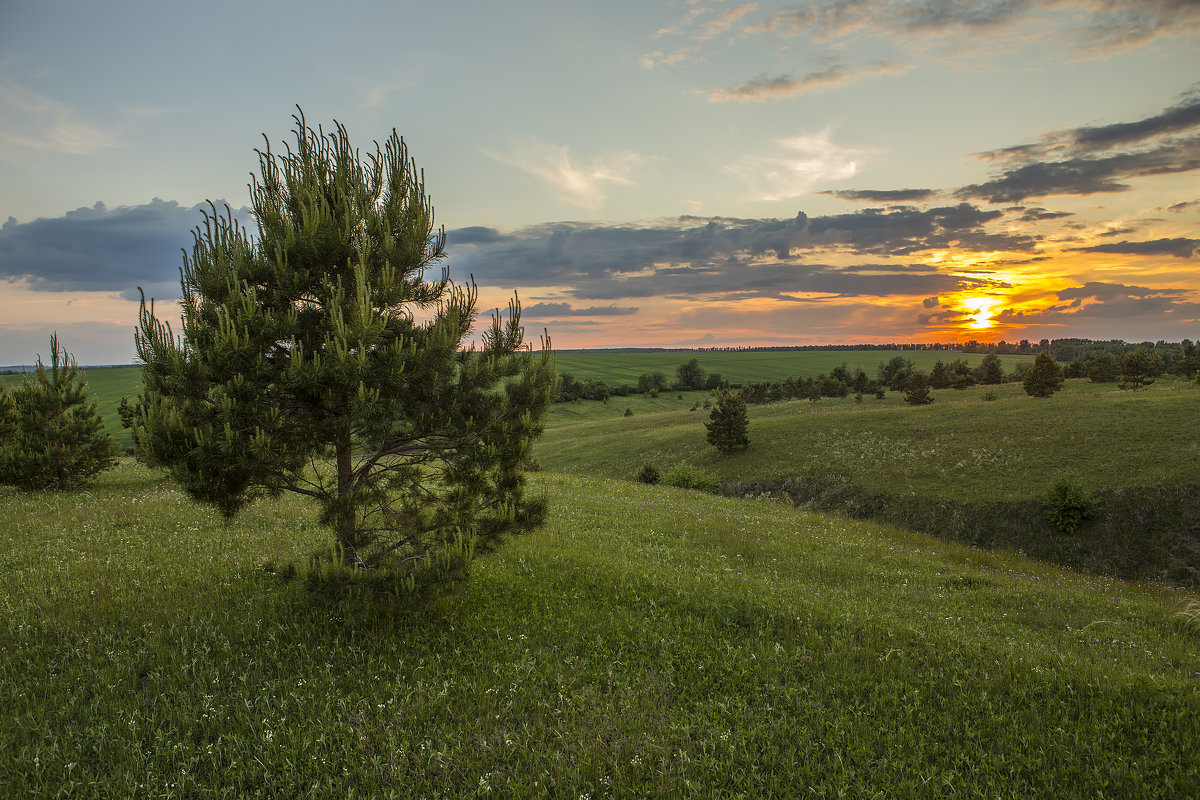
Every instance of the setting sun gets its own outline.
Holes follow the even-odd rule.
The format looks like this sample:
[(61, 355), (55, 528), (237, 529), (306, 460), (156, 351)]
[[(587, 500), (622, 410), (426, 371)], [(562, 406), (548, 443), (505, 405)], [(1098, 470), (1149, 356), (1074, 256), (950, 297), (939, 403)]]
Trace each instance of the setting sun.
[(991, 327), (996, 323), (992, 318), (998, 306), (1002, 304), (1001, 299), (990, 297), (976, 297), (963, 298), (960, 302), (962, 308), (966, 310), (971, 320), (968, 324), (971, 329), (986, 329)]

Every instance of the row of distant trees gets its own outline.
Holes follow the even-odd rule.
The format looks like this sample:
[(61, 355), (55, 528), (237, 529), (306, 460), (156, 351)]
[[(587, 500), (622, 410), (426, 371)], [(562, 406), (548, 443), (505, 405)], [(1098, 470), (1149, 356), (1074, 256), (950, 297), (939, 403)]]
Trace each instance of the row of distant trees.
[[(1103, 341), (1064, 339), (1032, 344), (1026, 341), (1011, 345), (1004, 342), (992, 344), (979, 365), (972, 365), (964, 358), (937, 361), (926, 377), (931, 389), (962, 389), (979, 384), (988, 385), (1023, 381), (1032, 365), (1025, 361), (1017, 362), (1011, 371), (1005, 371), (1000, 358), (1003, 350), (1012, 354), (1045, 353), (1055, 362), (1063, 365), (1064, 378), (1085, 378), (1098, 383), (1118, 383), (1141, 386), (1166, 373), (1193, 380), (1200, 374), (1200, 345), (1186, 339), (1178, 343), (1159, 342), (1131, 345), (1119, 340)], [(707, 373), (695, 357), (677, 367), (673, 379), (659, 371), (641, 374), (636, 385), (610, 385), (592, 378), (576, 379), (572, 374), (562, 373), (555, 401), (604, 400), (610, 397), (684, 390), (733, 388), (740, 389), (746, 402), (753, 404), (800, 398), (844, 397), (850, 394), (875, 394), (881, 389), (896, 391), (906, 390), (909, 378), (916, 370), (911, 360), (900, 354), (881, 364), (874, 380), (860, 368), (848, 369), (844, 364), (815, 378), (790, 377), (778, 382), (756, 382), (743, 386), (725, 381), (719, 373)], [(851, 346), (825, 347), (811, 349), (852, 349)], [(909, 346), (903, 350), (934, 349)], [(805, 348), (754, 348), (760, 350)]]

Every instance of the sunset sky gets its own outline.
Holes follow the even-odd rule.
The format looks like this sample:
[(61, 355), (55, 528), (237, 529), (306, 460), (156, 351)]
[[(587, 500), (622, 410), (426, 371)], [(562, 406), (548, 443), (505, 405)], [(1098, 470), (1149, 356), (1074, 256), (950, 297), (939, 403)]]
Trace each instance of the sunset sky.
[(1192, 0), (821, 0), (817, 2), (343, 2), (64, 2), (0, 3), (0, 221), (0, 365), (32, 363), (55, 330), (81, 364), (132, 363), (138, 285), (158, 299), (160, 314), (178, 295), (178, 269), (205, 200), (244, 209), (264, 132), (274, 145), (290, 137), (296, 103), (312, 124), (341, 121), (362, 147), (396, 129), (408, 142), (448, 234), (450, 271), (457, 280), (473, 275), (489, 305), (519, 291), (531, 340), (547, 327), (557, 348), (644, 346), (682, 347), (1083, 337), (1176, 341), (1200, 336), (1200, 4)]

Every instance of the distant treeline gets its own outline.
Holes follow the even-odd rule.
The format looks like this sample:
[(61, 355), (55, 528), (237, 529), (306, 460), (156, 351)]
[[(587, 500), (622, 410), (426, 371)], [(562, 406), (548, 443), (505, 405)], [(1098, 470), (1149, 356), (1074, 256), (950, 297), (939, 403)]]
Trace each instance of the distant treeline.
[[(1012, 372), (1005, 372), (998, 357), (1002, 354), (1021, 355), (1036, 352), (1049, 352), (1056, 361), (1067, 364), (1062, 374), (1068, 378), (1085, 378), (1098, 383), (1123, 381), (1136, 372), (1146, 383), (1165, 373), (1200, 381), (1200, 347), (1191, 341), (1131, 344), (1118, 340), (1063, 339), (1032, 344), (1025, 340), (1012, 346), (1005, 342), (989, 344), (982, 363), (973, 367), (964, 359), (938, 360), (927, 375), (916, 369), (910, 360), (900, 355), (880, 364), (874, 379), (861, 368), (849, 369), (843, 364), (815, 378), (789, 377), (781, 381), (761, 381), (742, 385), (725, 381), (719, 373), (708, 373), (695, 357), (678, 367), (671, 382), (662, 371), (641, 374), (636, 385), (623, 384), (612, 386), (592, 378), (577, 380), (572, 374), (562, 373), (556, 401), (565, 402), (579, 399), (604, 401), (611, 397), (677, 391), (737, 389), (746, 402), (755, 404), (802, 398), (813, 400), (868, 394), (883, 397), (886, 390), (903, 391), (910, 388), (910, 381), (915, 374), (932, 389), (963, 388), (977, 384), (995, 384), (1022, 380), (1030, 364), (1018, 363)], [(794, 348), (752, 348), (759, 351), (835, 349), (839, 348), (798, 347)], [(646, 349), (653, 352), (668, 352), (662, 349)], [(714, 347), (711, 352), (728, 352)]]
[(1148, 349), (1159, 354), (1165, 364), (1171, 363), (1179, 350), (1195, 344), (1188, 338), (1176, 343), (1164, 341), (1127, 342), (1123, 340), (1093, 340), (1081, 338), (1043, 339), (1036, 342), (1024, 339), (1017, 342), (981, 342), (974, 340), (959, 342), (860, 344), (839, 344), (772, 346), (730, 346), (683, 348), (610, 348), (588, 351), (617, 353), (762, 352), (852, 351), (954, 351), (974, 354), (1021, 355), (1034, 355), (1048, 350), (1056, 360), (1063, 363), (1086, 358), (1094, 352), (1108, 352), (1118, 356), (1136, 348)]

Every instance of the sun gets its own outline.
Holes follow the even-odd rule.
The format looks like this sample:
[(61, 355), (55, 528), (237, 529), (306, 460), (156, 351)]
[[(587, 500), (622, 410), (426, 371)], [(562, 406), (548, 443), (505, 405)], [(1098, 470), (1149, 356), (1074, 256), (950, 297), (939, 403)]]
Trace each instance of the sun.
[(965, 297), (960, 300), (960, 305), (967, 313), (971, 320), (967, 326), (972, 329), (987, 329), (993, 327), (996, 323), (993, 317), (997, 309), (1003, 302), (998, 298), (982, 296)]

